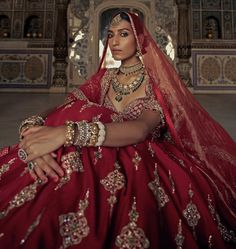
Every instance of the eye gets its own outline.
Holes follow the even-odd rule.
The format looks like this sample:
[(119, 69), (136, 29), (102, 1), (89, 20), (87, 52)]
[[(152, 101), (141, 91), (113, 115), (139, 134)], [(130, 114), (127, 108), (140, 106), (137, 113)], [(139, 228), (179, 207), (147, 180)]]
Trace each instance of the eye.
[(128, 32), (124, 31), (120, 33), (120, 36), (122, 37), (126, 37), (130, 34)]
[(109, 39), (113, 37), (113, 33), (109, 32), (108, 33), (107, 35), (108, 39)]

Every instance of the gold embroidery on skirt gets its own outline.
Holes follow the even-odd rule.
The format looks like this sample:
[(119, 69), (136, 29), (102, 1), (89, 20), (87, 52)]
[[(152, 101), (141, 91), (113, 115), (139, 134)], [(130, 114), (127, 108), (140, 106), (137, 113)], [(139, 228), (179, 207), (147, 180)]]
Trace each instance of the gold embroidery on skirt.
[(26, 234), (24, 238), (21, 240), (20, 245), (23, 245), (26, 241), (30, 235), (39, 224), (43, 213), (45, 211), (43, 210), (36, 218), (34, 222), (32, 223), (28, 229)]
[(183, 214), (186, 219), (189, 226), (192, 227), (193, 231), (193, 234), (196, 239), (195, 227), (197, 226), (198, 222), (201, 217), (199, 213), (196, 205), (192, 202), (192, 198), (194, 194), (191, 188), (191, 184), (190, 186), (189, 193), (190, 201), (187, 205), (185, 210), (183, 210)]
[(168, 172), (170, 184), (171, 184), (172, 192), (173, 195), (175, 192), (175, 185), (174, 181), (172, 177), (171, 171), (169, 170)]
[(59, 183), (55, 188), (54, 190), (58, 190), (60, 188), (65, 184), (68, 183), (71, 177), (71, 174), (74, 172), (83, 172), (84, 170), (82, 162), (80, 158), (80, 153), (77, 151), (73, 152), (71, 152), (67, 154), (62, 156), (61, 160), (63, 169), (65, 170), (65, 174), (64, 176), (60, 178), (60, 182)]
[(139, 164), (142, 159), (139, 155), (137, 151), (135, 151), (135, 154), (132, 160), (132, 161), (134, 164), (135, 169), (138, 170), (138, 168)]
[(9, 203), (9, 206), (4, 210), (0, 212), (0, 219), (4, 218), (11, 210), (17, 207), (19, 207), (26, 203), (26, 202), (30, 201), (34, 198), (37, 191), (37, 187), (42, 184), (42, 182), (41, 180), (37, 180), (32, 184), (24, 188), (17, 194), (14, 197)]
[(213, 248), (213, 244), (212, 241), (213, 237), (211, 234), (208, 239), (208, 247), (209, 249)]
[(102, 148), (99, 146), (95, 152), (94, 150), (94, 165), (96, 165), (99, 159), (102, 159), (102, 155), (103, 157), (102, 152)]
[(159, 176), (157, 170), (157, 164), (155, 164), (155, 169), (154, 174), (155, 178), (154, 181), (148, 183), (148, 187), (150, 188), (154, 195), (158, 203), (159, 208), (161, 208), (165, 206), (169, 201), (169, 197), (168, 196), (165, 192), (165, 191), (161, 186)]
[(116, 169), (108, 174), (105, 178), (100, 181), (100, 182), (104, 187), (106, 190), (110, 192), (111, 196), (107, 199), (111, 207), (111, 209), (110, 211), (112, 212), (113, 207), (117, 200), (116, 195), (115, 197), (116, 192), (124, 187), (125, 183), (125, 176), (119, 171), (120, 167), (119, 163), (117, 162), (116, 161), (115, 166)]
[(175, 238), (176, 244), (177, 245), (177, 249), (182, 249), (183, 243), (184, 243), (184, 239), (185, 239), (182, 232), (182, 222), (180, 218), (178, 225), (178, 232)]
[(8, 163), (4, 164), (0, 167), (0, 181), (2, 176), (2, 175), (7, 172), (10, 168), (10, 167), (14, 162), (16, 159), (17, 158), (12, 158), (14, 159), (11, 159)]
[(214, 206), (213, 208), (212, 199), (211, 200), (210, 195), (208, 195), (208, 207), (212, 217), (214, 221), (216, 221), (218, 229), (219, 230), (221, 235), (224, 240), (224, 241), (229, 242), (234, 242), (232, 243), (236, 244), (236, 235), (234, 231), (232, 230), (227, 229), (227, 228), (221, 221), (219, 214), (216, 212)]
[(87, 190), (86, 195), (84, 200), (80, 200), (79, 205), (78, 211), (75, 213), (71, 212), (67, 214), (60, 215), (59, 217), (60, 233), (63, 239), (62, 245), (61, 245), (60, 249), (64, 249), (74, 245), (78, 245), (82, 240), (84, 238), (88, 236), (90, 229), (88, 225), (88, 223), (84, 213), (87, 208), (89, 204), (88, 198), (89, 196), (89, 190), (88, 192)]
[(124, 248), (129, 249), (135, 249), (139, 248), (142, 249), (147, 248), (151, 245), (145, 234), (143, 230), (137, 226), (137, 222), (138, 220), (139, 214), (136, 209), (136, 201), (134, 197), (134, 199), (131, 210), (129, 213), (130, 221), (127, 225), (122, 228), (121, 233), (121, 234), (116, 237), (116, 241), (115, 243), (117, 247), (124, 249)]

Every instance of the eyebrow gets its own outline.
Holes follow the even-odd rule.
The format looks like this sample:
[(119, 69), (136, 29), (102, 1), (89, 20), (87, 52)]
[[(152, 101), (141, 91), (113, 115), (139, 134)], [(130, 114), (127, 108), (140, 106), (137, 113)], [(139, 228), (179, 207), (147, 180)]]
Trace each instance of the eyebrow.
[[(128, 28), (122, 28), (117, 30), (120, 32), (121, 31), (127, 30), (128, 31), (132, 31)], [(113, 31), (109, 29), (108, 32), (113, 32)]]

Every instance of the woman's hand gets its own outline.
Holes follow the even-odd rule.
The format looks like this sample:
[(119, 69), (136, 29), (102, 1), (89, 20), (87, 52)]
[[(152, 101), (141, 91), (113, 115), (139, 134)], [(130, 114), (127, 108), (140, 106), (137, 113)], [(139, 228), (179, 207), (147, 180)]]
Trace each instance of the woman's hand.
[(59, 179), (60, 176), (61, 178), (64, 174), (63, 170), (61, 168), (57, 162), (55, 161), (54, 157), (56, 157), (57, 156), (53, 153), (50, 154), (48, 154), (41, 157), (39, 157), (32, 161), (30, 162), (34, 165), (32, 169), (29, 170), (29, 172), (33, 179), (35, 180), (39, 178), (45, 183), (48, 181), (48, 177), (52, 178), (56, 183)]
[(66, 137), (66, 127), (64, 126), (52, 127), (46, 126), (42, 126), (40, 127), (34, 127), (30, 128), (22, 134), (24, 138), (23, 139), (19, 144), (19, 148), (23, 149), (27, 154), (27, 157), (26, 162), (29, 162), (35, 159), (51, 153), (58, 149), (59, 148), (65, 143)]

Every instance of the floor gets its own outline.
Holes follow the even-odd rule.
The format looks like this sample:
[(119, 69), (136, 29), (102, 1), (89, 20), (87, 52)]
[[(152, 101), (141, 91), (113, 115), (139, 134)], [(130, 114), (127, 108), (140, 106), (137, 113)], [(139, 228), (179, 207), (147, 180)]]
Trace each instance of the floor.
[[(0, 146), (15, 144), (18, 140), (18, 127), (21, 121), (30, 116), (42, 112), (47, 109), (62, 103), (65, 97), (65, 94), (51, 94), (21, 93), (0, 93)], [(200, 94), (202, 95), (195, 95), (196, 98), (209, 113), (215, 119), (224, 127), (231, 136), (236, 141), (236, 94), (227, 94), (217, 95), (219, 94), (206, 95)]]

